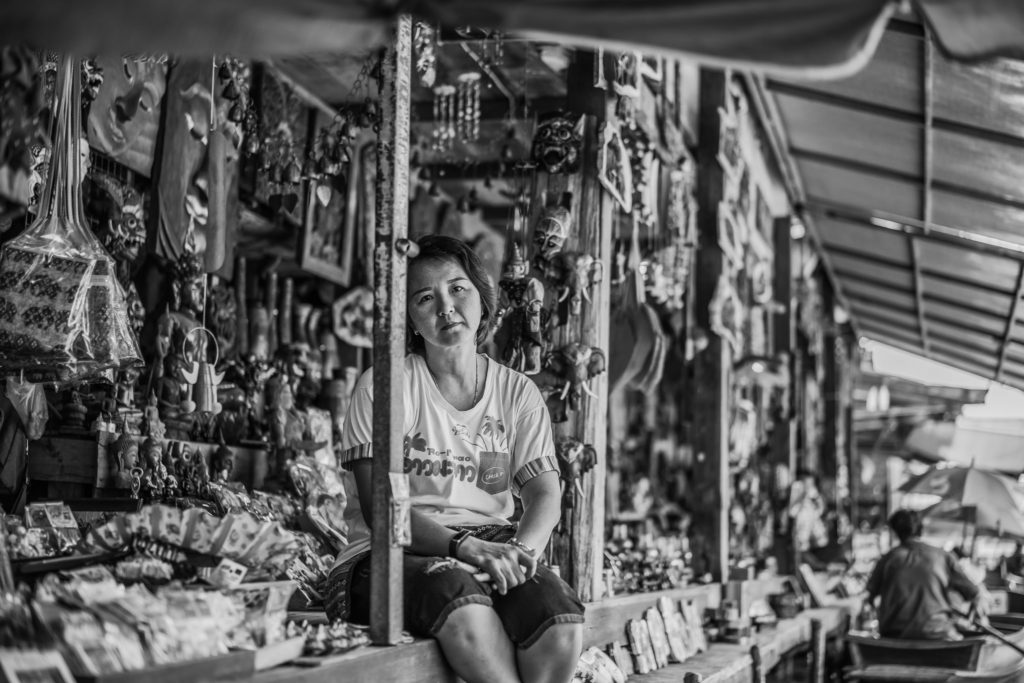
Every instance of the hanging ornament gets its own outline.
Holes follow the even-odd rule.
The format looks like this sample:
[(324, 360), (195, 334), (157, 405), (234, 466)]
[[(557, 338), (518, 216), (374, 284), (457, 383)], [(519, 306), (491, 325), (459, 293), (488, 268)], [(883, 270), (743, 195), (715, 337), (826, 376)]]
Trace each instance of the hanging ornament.
[(414, 28), (413, 41), (413, 46), (415, 53), (415, 67), (421, 85), (428, 88), (433, 87), (436, 79), (436, 32), (431, 26), (423, 22), (417, 22)]
[(440, 85), (433, 88), (434, 98), (433, 104), (435, 125), (434, 134), (434, 150), (439, 151), (447, 151), (451, 149), (456, 135), (455, 127), (456, 91), (455, 85)]
[(457, 114), (458, 136), (461, 142), (475, 141), (479, 136), (480, 118), (480, 74), (476, 72), (468, 72), (458, 76), (457, 95), (458, 110)]

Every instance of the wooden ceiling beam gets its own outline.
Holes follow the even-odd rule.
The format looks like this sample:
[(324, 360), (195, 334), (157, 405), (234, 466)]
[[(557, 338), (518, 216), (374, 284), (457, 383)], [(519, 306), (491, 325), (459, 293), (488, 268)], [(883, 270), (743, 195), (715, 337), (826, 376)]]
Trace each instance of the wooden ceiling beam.
[(1019, 313), (1021, 300), (1024, 295), (1024, 262), (1022, 262), (1019, 267), (1017, 284), (1013, 302), (1009, 315), (1006, 321), (1006, 326), (1002, 341), (995, 377), (996, 381), (1002, 381), (1003, 371), (1012, 334)]
[[(998, 238), (985, 235), (965, 228), (946, 226), (933, 222), (925, 234), (921, 220), (883, 211), (848, 205), (826, 198), (810, 196), (807, 199), (807, 208), (825, 213), (827, 217), (888, 231), (894, 234), (912, 234), (916, 237), (948, 244), (982, 253), (1019, 261), (1024, 260), (1024, 244), (1017, 244)], [(883, 221), (888, 225), (879, 225), (875, 220)]]
[[(932, 176), (933, 132), (932, 61), (931, 42), (926, 28), (923, 44), (922, 90), (924, 99), (923, 106), (923, 118), (924, 134), (922, 138), (922, 181), (921, 185), (922, 201), (923, 235), (927, 236), (930, 232), (932, 217), (932, 195), (931, 186)], [(913, 234), (907, 234), (910, 251), (917, 319), (925, 352), (929, 354), (931, 345), (925, 320), (919, 246)]]
[[(794, 157), (846, 171), (912, 184), (924, 183), (921, 176), (866, 162), (839, 156), (820, 151), (791, 146), (789, 152)], [(1024, 201), (942, 180), (931, 177), (929, 183), (931, 189), (969, 199), (977, 200), (1024, 211)]]
[[(893, 120), (901, 121), (919, 127), (923, 127), (923, 116), (919, 113), (909, 112), (892, 107), (862, 100), (849, 96), (820, 91), (808, 86), (768, 79), (765, 85), (771, 92), (821, 104), (833, 106)], [(934, 117), (932, 123), (934, 130), (990, 141), (1019, 149), (1024, 149), (1024, 138), (978, 126), (940, 117)]]

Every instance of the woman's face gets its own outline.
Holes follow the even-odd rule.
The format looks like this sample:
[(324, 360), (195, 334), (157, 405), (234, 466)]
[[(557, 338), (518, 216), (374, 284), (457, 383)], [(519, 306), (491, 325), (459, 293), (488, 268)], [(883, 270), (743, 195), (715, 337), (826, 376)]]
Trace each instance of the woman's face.
[(408, 276), (408, 288), (407, 311), (413, 327), (423, 338), (427, 347), (449, 347), (467, 344), (476, 347), (476, 335), (481, 322), (483, 309), (480, 294), (461, 266), (449, 261), (429, 260), (415, 263), (410, 269)]

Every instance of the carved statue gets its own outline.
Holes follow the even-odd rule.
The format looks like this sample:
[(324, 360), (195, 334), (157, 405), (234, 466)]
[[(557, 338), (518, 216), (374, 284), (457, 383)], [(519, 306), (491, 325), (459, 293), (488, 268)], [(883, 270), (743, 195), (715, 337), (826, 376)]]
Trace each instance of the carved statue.
[(549, 354), (545, 362), (546, 368), (554, 377), (554, 384), (549, 387), (555, 390), (547, 397), (553, 422), (563, 422), (567, 420), (567, 409), (577, 411), (584, 395), (594, 396), (588, 385), (589, 381), (606, 370), (605, 354), (599, 349), (577, 342), (566, 345)]
[(550, 261), (557, 254), (561, 252), (571, 233), (573, 218), (571, 210), (571, 194), (565, 193), (560, 204), (545, 206), (541, 214), (534, 232), (534, 238), (535, 254), (544, 262)]
[(592, 445), (583, 443), (573, 438), (568, 438), (558, 443), (556, 450), (560, 466), (561, 477), (564, 484), (563, 495), (563, 508), (572, 508), (574, 504), (574, 490), (582, 498), (584, 494), (581, 483), (582, 476), (593, 468), (597, 462), (597, 451)]
[(157, 397), (155, 393), (151, 393), (147, 407), (144, 410), (145, 435), (155, 440), (159, 441), (165, 438), (166, 430), (165, 426), (160, 419)]
[(137, 441), (126, 433), (123, 429), (121, 434), (117, 440), (109, 446), (108, 452), (113, 453), (113, 461), (116, 467), (112, 473), (111, 480), (115, 488), (128, 490), (132, 489), (132, 471), (137, 468), (139, 456), (139, 447)]
[(515, 369), (530, 375), (540, 372), (544, 348), (543, 332), (544, 314), (544, 287), (539, 279), (531, 276), (530, 262), (524, 258), (521, 246), (513, 242), (512, 254), (499, 283), (500, 294), (496, 325), (498, 330), (507, 325), (510, 329), (499, 332), (498, 337), (505, 341), (502, 359)]
[(201, 325), (200, 321), (203, 309), (203, 285), (205, 277), (200, 257), (193, 253), (187, 253), (172, 266), (173, 277), (172, 288), (173, 297), (172, 308), (159, 318), (157, 324), (157, 351), (151, 373), (153, 380), (152, 387), (157, 393), (159, 414), (167, 429), (167, 434), (170, 438), (187, 439), (193, 427), (194, 417), (186, 414), (182, 404), (190, 399), (190, 386), (186, 379), (186, 374), (198, 360), (205, 357), (207, 339), (206, 335), (190, 333)]
[(87, 410), (82, 401), (80, 393), (75, 389), (71, 389), (68, 394), (67, 402), (62, 406), (63, 422), (62, 428), (67, 431), (77, 432), (85, 430), (85, 423)]
[(145, 321), (145, 311), (133, 279), (138, 266), (140, 253), (146, 239), (146, 218), (143, 199), (139, 192), (108, 175), (94, 171), (90, 177), (95, 186), (102, 190), (101, 197), (94, 196), (90, 206), (91, 213), (100, 217), (97, 236), (115, 262), (116, 276), (124, 291), (131, 326), (136, 335), (140, 333)]
[(214, 453), (211, 464), (212, 478), (213, 482), (227, 482), (233, 472), (235, 455), (233, 450), (229, 447), (222, 443)]
[(546, 268), (546, 277), (557, 286), (559, 303), (568, 300), (570, 315), (577, 316), (581, 313), (583, 301), (591, 302), (589, 290), (603, 279), (603, 264), (590, 255), (576, 252), (563, 252), (555, 255)]

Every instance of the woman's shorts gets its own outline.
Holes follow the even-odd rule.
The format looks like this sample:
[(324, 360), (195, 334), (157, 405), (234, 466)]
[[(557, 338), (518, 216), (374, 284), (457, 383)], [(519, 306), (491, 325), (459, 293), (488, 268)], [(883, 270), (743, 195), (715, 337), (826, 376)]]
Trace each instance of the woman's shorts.
[[(503, 596), (475, 580), (471, 574), (458, 566), (449, 558), (420, 556), (405, 554), (403, 563), (405, 628), (416, 636), (434, 636), (455, 609), (468, 604), (490, 605), (499, 616), (511, 641), (519, 648), (529, 648), (551, 625), (563, 623), (583, 623), (584, 608), (574, 591), (548, 567), (540, 565), (535, 575), (536, 581), (530, 580), (510, 590)], [(369, 617), (370, 557), (365, 557), (354, 567), (351, 583), (351, 620), (365, 624)], [(514, 534), (514, 528), (507, 536)]]

